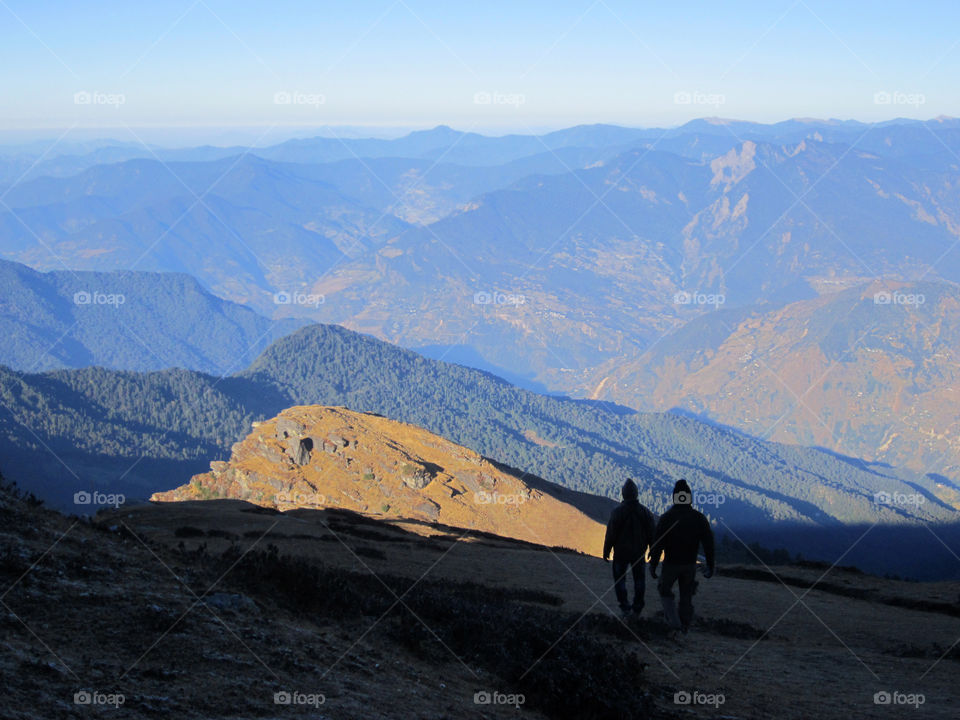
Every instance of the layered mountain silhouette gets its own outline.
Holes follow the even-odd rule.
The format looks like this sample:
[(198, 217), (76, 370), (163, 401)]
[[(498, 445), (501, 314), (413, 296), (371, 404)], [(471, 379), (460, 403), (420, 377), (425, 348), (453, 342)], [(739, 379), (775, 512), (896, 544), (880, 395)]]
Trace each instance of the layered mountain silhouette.
[[(8, 238), (5, 256), (46, 270), (68, 264), (89, 269), (129, 268), (189, 271), (224, 297), (269, 309), (272, 293), (322, 285), (332, 301), (311, 316), (376, 329), (381, 336), (410, 345), (442, 340), (424, 336), (436, 318), (411, 321), (401, 308), (442, 304), (452, 332), (477, 320), (469, 302), (477, 290), (523, 293), (530, 301), (522, 322), (547, 338), (559, 329), (549, 319), (559, 313), (574, 327), (589, 321), (604, 341), (597, 352), (568, 330), (563, 340), (574, 349), (567, 366), (614, 354), (623, 342), (643, 346), (691, 308), (676, 308), (671, 298), (679, 291), (723, 293), (729, 302), (746, 303), (777, 296), (797, 282), (816, 275), (902, 273), (956, 279), (958, 264), (949, 250), (957, 226), (948, 149), (960, 149), (960, 131), (952, 120), (871, 125), (798, 121), (770, 126), (749, 123), (697, 122), (670, 132), (603, 127), (576, 128), (544, 136), (487, 137), (441, 129), (391, 141), (318, 138), (212, 159), (199, 150), (194, 161), (157, 156), (93, 166), (74, 176), (26, 180), (10, 190), (5, 201), (13, 211), (0, 217)], [(478, 335), (477, 347), (490, 354), (516, 334), (517, 321), (489, 313), (491, 329)], [(545, 349), (529, 360), (542, 373), (557, 367)], [(610, 319), (594, 317), (590, 310), (604, 302), (614, 310)], [(191, 247), (205, 247), (207, 261), (192, 254)], [(643, 307), (638, 318), (616, 308)], [(310, 156), (307, 147), (339, 148)], [(576, 274), (580, 285), (563, 282)]]
[[(250, 426), (295, 405), (338, 405), (412, 423), (499, 462), (576, 490), (612, 497), (626, 475), (639, 479), (645, 502), (661, 510), (678, 475), (726, 500), (709, 514), (739, 527), (797, 526), (770, 544), (829, 547), (802, 535), (810, 529), (953, 521), (959, 492), (949, 403), (952, 393), (958, 219), (950, 151), (960, 151), (960, 128), (953, 118), (869, 124), (799, 119), (768, 125), (708, 118), (666, 131), (588, 125), (543, 135), (488, 137), (441, 127), (391, 140), (347, 140), (330, 135), (263, 148), (191, 148), (172, 151), (111, 142), (69, 146), (56, 156), (0, 152), (5, 257), (27, 265), (5, 264), (0, 322), (13, 340), (2, 357), (2, 424), (10, 474), (62, 504), (82, 487), (108, 487), (142, 499), (223, 461)], [(580, 401), (525, 392), (488, 374), (427, 359), (331, 326), (317, 326), (286, 336), (249, 363), (271, 341), (308, 320), (338, 323), (393, 343), (491, 370), (539, 390), (593, 398)], [(925, 305), (875, 300), (883, 292), (931, 298)], [(917, 499), (909, 504), (876, 502), (877, 493)], [(821, 446), (809, 450), (764, 440)]]
[[(137, 373), (90, 369), (27, 374), (4, 371), (0, 376), (4, 462), (7, 475), (59, 506), (87, 512), (96, 508), (72, 505), (74, 493), (82, 490), (144, 498), (206, 470), (212, 460), (228, 460), (231, 445), (247, 436), (251, 422), (267, 420), (291, 405), (338, 405), (412, 423), (492, 459), (570, 489), (615, 498), (625, 477), (637, 478), (643, 501), (659, 513), (670, 503), (670, 490), (677, 477), (687, 477), (706, 497), (723, 495), (723, 503), (704, 506), (711, 516), (774, 547), (784, 545), (818, 555), (846, 550), (856, 525), (898, 526), (918, 521), (949, 523), (955, 520), (950, 481), (810, 449), (767, 442), (692, 418), (670, 413), (635, 413), (614, 405), (546, 396), (519, 389), (489, 374), (433, 360), (335, 326), (309, 326), (275, 343), (243, 373), (221, 378), (183, 370)], [(878, 532), (858, 544), (850, 559), (872, 567), (919, 568), (907, 546), (878, 555), (878, 545), (889, 546), (890, 538)], [(935, 550), (925, 557), (925, 572), (946, 566)], [(911, 504), (878, 502), (877, 493), (917, 499)]]
[[(534, 371), (553, 388), (580, 389), (583, 369), (634, 350), (643, 351), (665, 333), (722, 302), (728, 307), (803, 299), (824, 288), (820, 278), (898, 277), (956, 282), (960, 277), (959, 255), (953, 252), (958, 218), (950, 162), (936, 158), (894, 158), (861, 151), (851, 146), (806, 140), (793, 147), (747, 141), (706, 162), (656, 150), (633, 150), (598, 166), (559, 175), (527, 178), (510, 187), (477, 197), (468, 208), (422, 228), (412, 228), (390, 240), (375, 254), (359, 256), (335, 268), (314, 287), (331, 299), (317, 317), (343, 323), (409, 346), (466, 337), (488, 361), (516, 372)], [(477, 293), (523, 296), (523, 302), (475, 302)]]

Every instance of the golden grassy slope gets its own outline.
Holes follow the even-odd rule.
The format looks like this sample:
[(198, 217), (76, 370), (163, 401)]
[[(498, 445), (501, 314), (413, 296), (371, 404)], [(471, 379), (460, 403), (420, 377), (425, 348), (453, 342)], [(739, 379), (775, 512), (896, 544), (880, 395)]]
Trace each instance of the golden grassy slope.
[(235, 498), (278, 509), (337, 507), (389, 518), (409, 518), (491, 533), (550, 546), (563, 546), (591, 554), (601, 553), (604, 527), (570, 504), (552, 496), (548, 488), (533, 487), (520, 476), (497, 467), (478, 454), (416, 426), (338, 407), (298, 406), (283, 411), (278, 417), (256, 425), (247, 438), (235, 445), (229, 462), (211, 462), (211, 471), (194, 477), (188, 485), (152, 495), (152, 500), (165, 502), (217, 498)]

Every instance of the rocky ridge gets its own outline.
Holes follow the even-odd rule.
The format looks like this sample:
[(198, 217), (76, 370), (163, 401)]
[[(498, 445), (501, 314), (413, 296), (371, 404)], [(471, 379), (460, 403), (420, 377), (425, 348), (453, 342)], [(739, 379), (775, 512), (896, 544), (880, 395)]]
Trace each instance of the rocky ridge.
[(495, 464), (475, 452), (411, 424), (397, 422), (375, 414), (354, 412), (341, 407), (295, 406), (269, 420), (255, 424), (249, 436), (233, 446), (229, 461), (213, 461), (209, 472), (194, 476), (187, 485), (153, 495), (150, 500), (163, 502), (220, 498), (239, 499), (282, 511), (305, 508), (335, 507), (387, 518), (403, 518), (486, 532), (536, 543), (566, 547), (596, 554), (602, 547), (603, 526), (561, 498), (570, 492), (548, 484), (525, 482), (524, 476)]

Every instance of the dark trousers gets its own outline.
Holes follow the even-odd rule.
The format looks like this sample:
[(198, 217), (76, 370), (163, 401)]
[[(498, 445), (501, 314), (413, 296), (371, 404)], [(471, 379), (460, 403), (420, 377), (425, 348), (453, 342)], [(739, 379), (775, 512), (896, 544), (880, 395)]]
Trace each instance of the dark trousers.
[[(615, 557), (612, 563), (613, 575), (615, 582), (614, 588), (617, 600), (621, 609), (626, 612), (632, 609), (635, 613), (641, 612), (644, 606), (645, 580), (645, 560), (641, 558), (631, 561), (618, 559)], [(632, 607), (628, 601), (626, 582), (628, 570), (632, 571), (634, 590), (634, 601)]]
[[(670, 624), (685, 629), (689, 627), (692, 621), (694, 609), (692, 600), (697, 588), (696, 575), (696, 564), (669, 564), (663, 563), (658, 587), (667, 620)], [(679, 589), (679, 607), (675, 606), (672, 588), (676, 582)]]

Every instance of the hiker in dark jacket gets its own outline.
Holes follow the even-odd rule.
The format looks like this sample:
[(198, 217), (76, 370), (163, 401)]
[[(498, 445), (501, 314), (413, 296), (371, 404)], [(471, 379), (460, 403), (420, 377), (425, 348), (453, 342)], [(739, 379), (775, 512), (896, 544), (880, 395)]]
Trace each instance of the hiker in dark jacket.
[[(664, 556), (662, 571), (658, 586), (665, 617), (672, 626), (687, 633), (694, 614), (692, 599), (697, 589), (696, 574), (698, 549), (702, 545), (706, 563), (703, 574), (708, 579), (713, 575), (715, 568), (714, 543), (713, 533), (707, 518), (692, 506), (692, 491), (684, 478), (675, 483), (673, 495), (673, 506), (662, 515), (657, 525), (651, 550), (650, 574), (657, 579), (656, 569), (662, 552)], [(679, 588), (679, 614), (672, 590), (675, 582)]]
[[(621, 611), (625, 614), (639, 615), (644, 607), (645, 577), (645, 556), (654, 536), (654, 523), (652, 513), (638, 501), (638, 488), (632, 479), (628, 479), (622, 489), (623, 502), (613, 510), (607, 527), (604, 544), (603, 557), (605, 561), (609, 559), (611, 548), (613, 552), (613, 574), (615, 582), (615, 592)], [(628, 601), (626, 582), (626, 576), (628, 569), (632, 573), (634, 588), (634, 601), (632, 607)]]

